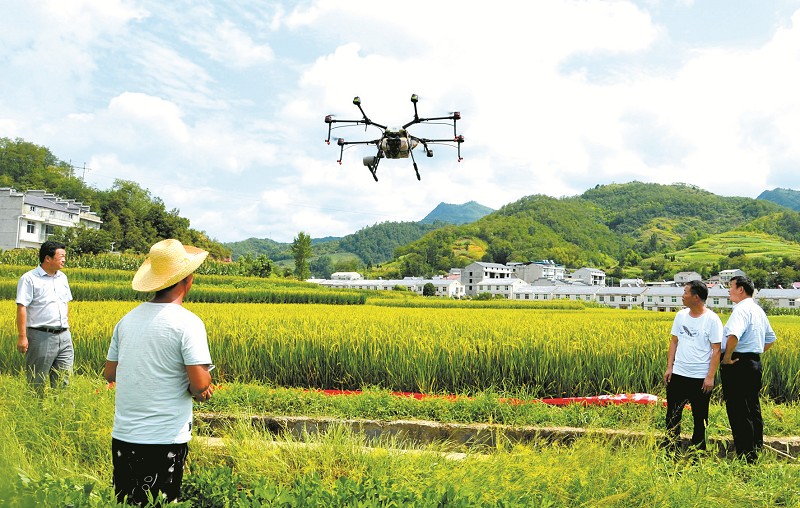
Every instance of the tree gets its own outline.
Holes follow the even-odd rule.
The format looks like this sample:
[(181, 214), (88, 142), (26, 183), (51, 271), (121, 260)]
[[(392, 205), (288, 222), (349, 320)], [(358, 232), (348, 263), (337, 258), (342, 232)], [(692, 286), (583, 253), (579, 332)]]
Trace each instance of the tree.
[(331, 274), (335, 271), (331, 256), (321, 256), (309, 263), (309, 267), (312, 274), (317, 277), (325, 279), (330, 279)]
[(435, 296), (436, 292), (436, 288), (434, 284), (430, 282), (424, 284), (423, 289), (422, 295), (427, 297), (428, 296)]
[(295, 269), (294, 273), (298, 279), (303, 280), (310, 278), (309, 261), (313, 253), (311, 243), (311, 237), (307, 234), (303, 232), (299, 232), (295, 238), (291, 245), (291, 249), (295, 262)]
[(488, 249), (487, 253), (491, 258), (492, 262), (500, 264), (505, 264), (512, 259), (511, 258), (513, 251), (511, 243), (501, 239), (497, 239), (492, 242)]

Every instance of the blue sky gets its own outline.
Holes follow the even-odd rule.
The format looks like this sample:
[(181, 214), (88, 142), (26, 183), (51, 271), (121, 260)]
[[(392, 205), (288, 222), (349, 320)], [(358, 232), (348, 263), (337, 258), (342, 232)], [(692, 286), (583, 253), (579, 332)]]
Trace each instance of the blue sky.
[[(58, 157), (84, 168), (87, 183), (106, 190), (117, 179), (134, 180), (217, 240), (230, 242), (253, 237), (289, 242), (302, 230), (313, 237), (342, 236), (379, 222), (420, 220), (440, 202), (461, 203), (473, 200), (496, 209), (529, 194), (576, 195), (595, 185), (636, 180), (662, 183), (685, 182), (719, 194), (753, 197), (775, 187), (800, 189), (800, 0), (478, 1), (445, 2), (303, 1), (5, 0), (0, 11), (0, 135), (46, 146)], [(434, 158), (418, 157), (422, 180), (417, 182), (409, 160), (383, 160), (375, 183), (361, 161), (373, 148), (349, 148), (340, 167), (337, 147), (325, 145), (325, 114), (358, 119), (352, 97), (360, 96), (367, 115), (379, 124), (400, 125), (412, 119), (411, 93), (418, 93), (420, 116), (438, 116), (460, 110), (463, 161), (457, 162), (455, 149), (437, 145)], [(373, 139), (375, 134), (354, 126), (336, 133), (349, 140)], [(453, 132), (444, 127), (442, 131), (411, 131), (429, 137)]]

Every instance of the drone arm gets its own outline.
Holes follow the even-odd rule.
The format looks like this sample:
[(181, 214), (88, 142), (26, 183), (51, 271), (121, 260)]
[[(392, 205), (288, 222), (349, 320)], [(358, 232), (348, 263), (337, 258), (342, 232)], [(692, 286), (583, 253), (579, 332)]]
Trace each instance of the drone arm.
[(373, 140), (369, 141), (347, 141), (342, 138), (338, 138), (337, 144), (340, 148), (340, 156), (337, 161), (340, 165), (342, 164), (344, 147), (347, 145), (366, 145), (373, 144), (377, 145), (380, 143), (380, 139)]

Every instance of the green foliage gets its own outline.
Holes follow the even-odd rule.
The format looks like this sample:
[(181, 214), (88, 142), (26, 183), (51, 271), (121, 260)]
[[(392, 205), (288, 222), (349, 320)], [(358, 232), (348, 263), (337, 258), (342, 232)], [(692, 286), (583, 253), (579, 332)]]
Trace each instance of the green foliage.
[(425, 284), (424, 283), (422, 295), (427, 297), (430, 296), (435, 296), (436, 292), (436, 288), (434, 284), (429, 282)]
[(294, 273), (298, 279), (303, 280), (310, 278), (309, 261), (312, 255), (311, 239), (308, 233), (300, 232), (294, 240), (291, 246), (291, 250), (294, 258), (295, 265), (295, 269)]
[(339, 245), (342, 250), (355, 254), (368, 265), (377, 265), (391, 260), (396, 248), (403, 246), (417, 239), (442, 225), (441, 223), (431, 224), (426, 224), (414, 222), (383, 222), (360, 230), (353, 234), (345, 236), (339, 241)]
[(61, 161), (46, 148), (18, 139), (0, 138), (0, 185), (25, 190), (42, 189), (67, 199), (74, 199), (88, 205), (103, 221), (101, 233), (90, 230), (62, 236), (70, 250), (83, 253), (109, 251), (113, 241), (115, 251), (127, 251), (145, 254), (154, 243), (167, 238), (175, 238), (186, 244), (204, 248), (215, 258), (224, 259), (230, 255), (230, 251), (204, 233), (190, 228), (189, 220), (180, 216), (177, 209), (167, 211), (162, 200), (132, 181), (116, 180), (110, 190), (102, 191), (90, 187), (74, 175), (74, 170), (68, 163)]

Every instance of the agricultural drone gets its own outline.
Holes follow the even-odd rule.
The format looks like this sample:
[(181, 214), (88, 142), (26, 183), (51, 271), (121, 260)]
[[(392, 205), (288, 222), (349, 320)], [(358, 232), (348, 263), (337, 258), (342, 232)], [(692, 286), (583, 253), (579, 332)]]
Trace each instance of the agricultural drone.
[[(342, 165), (343, 153), (346, 146), (355, 145), (375, 145), (377, 149), (377, 155), (364, 157), (363, 162), (377, 183), (377, 169), (381, 159), (398, 159), (411, 157), (416, 176), (419, 181), (420, 176), (413, 150), (420, 144), (425, 148), (426, 157), (433, 157), (433, 151), (429, 145), (438, 144), (456, 145), (459, 163), (461, 161), (460, 146), (464, 141), (464, 137), (457, 133), (456, 122), (461, 119), (460, 112), (454, 112), (447, 116), (420, 118), (417, 109), (418, 96), (414, 93), (410, 98), (414, 106), (414, 119), (400, 127), (392, 128), (374, 122), (368, 118), (361, 106), (361, 101), (358, 96), (353, 99), (353, 103), (357, 106), (362, 115), (362, 120), (343, 120), (335, 119), (333, 115), (327, 115), (324, 122), (328, 124), (328, 136), (325, 142), (330, 144), (331, 132), (335, 124), (344, 124), (339, 127), (344, 127), (363, 124), (366, 128), (370, 126), (376, 127), (381, 131), (381, 135), (376, 139), (364, 141), (347, 141), (343, 138), (338, 138), (337, 143), (340, 148), (340, 156), (337, 162)], [(445, 139), (433, 139), (417, 137), (409, 133), (407, 129), (412, 125), (430, 122), (451, 124), (443, 121), (452, 121), (453, 131), (453, 137)]]

